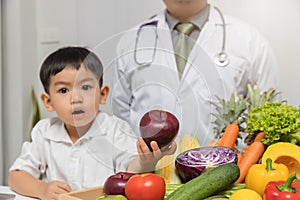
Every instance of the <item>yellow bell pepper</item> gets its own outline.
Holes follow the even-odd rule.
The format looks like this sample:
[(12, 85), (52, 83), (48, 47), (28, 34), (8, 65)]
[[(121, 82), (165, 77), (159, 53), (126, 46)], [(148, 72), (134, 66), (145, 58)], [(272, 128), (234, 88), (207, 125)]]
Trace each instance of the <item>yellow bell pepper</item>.
[(247, 173), (245, 180), (246, 187), (255, 191), (261, 195), (262, 196), (263, 196), (265, 188), (268, 183), (268, 182), (273, 181), (285, 180), (287, 179), (289, 175), (289, 171), (287, 166), (283, 164), (280, 164), (272, 163), (272, 160), (269, 158), (266, 159), (266, 164), (256, 164), (252, 165)]

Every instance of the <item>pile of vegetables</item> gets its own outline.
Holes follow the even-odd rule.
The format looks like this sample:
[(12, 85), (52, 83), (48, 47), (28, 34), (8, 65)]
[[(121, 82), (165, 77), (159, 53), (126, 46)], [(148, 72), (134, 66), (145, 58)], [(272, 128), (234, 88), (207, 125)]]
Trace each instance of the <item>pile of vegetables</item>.
[(262, 131), (266, 134), (264, 139), (262, 141), (264, 144), (269, 145), (273, 144), (277, 142), (288, 142), (300, 145), (300, 109), (281, 102), (268, 102), (264, 104), (255, 108), (248, 114), (247, 123), (247, 127), (246, 129), (249, 134), (255, 134)]
[[(274, 98), (278, 93), (273, 89), (265, 92), (260, 92), (257, 86), (252, 87), (248, 85), (249, 97), (245, 98), (241, 97), (237, 97), (233, 94), (228, 101), (217, 98), (220, 104), (214, 103), (217, 113), (212, 113), (216, 119), (213, 123), (217, 141), (205, 147), (200, 147), (198, 139), (193, 135), (186, 135), (179, 140), (178, 147), (178, 152), (173, 155), (164, 157), (159, 163), (160, 169), (156, 171), (164, 180), (166, 185), (156, 185), (156, 191), (159, 188), (164, 188), (157, 199), (175, 200), (180, 199), (185, 199), (195, 200), (199, 199), (208, 200), (219, 200), (223, 199), (236, 200), (254, 199), (262, 200), (262, 197), (267, 200), (275, 199), (276, 193), (280, 195), (285, 199), (287, 187), (289, 195), (296, 199), (300, 199), (300, 179), (295, 184), (296, 174), (300, 174), (300, 108), (295, 107), (283, 102), (273, 102)], [(246, 138), (244, 149), (237, 149), (237, 142), (241, 137)], [(140, 192), (146, 187), (144, 185), (137, 189), (137, 183), (133, 183), (131, 193)], [(142, 194), (136, 195), (139, 200), (141, 199)], [(133, 198), (123, 193), (129, 200)], [(295, 186), (295, 190), (290, 189)], [(146, 189), (143, 194), (150, 189)], [(147, 195), (154, 194), (153, 192)]]

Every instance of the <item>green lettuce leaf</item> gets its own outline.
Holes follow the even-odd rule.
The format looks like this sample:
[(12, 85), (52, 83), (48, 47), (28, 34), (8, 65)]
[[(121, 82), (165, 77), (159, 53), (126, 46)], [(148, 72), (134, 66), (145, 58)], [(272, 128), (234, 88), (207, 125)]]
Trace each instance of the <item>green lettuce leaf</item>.
[(270, 145), (277, 142), (289, 142), (296, 143), (300, 144), (300, 109), (284, 103), (280, 102), (269, 102), (261, 106), (256, 107), (252, 111), (248, 113), (247, 125), (246, 129), (249, 134), (256, 134), (261, 131), (263, 131), (266, 133), (266, 137), (262, 142), (267, 145)]

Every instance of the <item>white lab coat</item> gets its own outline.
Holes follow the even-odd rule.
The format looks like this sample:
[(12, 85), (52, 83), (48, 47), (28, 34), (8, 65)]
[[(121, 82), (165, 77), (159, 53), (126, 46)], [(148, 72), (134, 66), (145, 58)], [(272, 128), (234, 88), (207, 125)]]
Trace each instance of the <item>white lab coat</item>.
[(219, 67), (214, 64), (214, 56), (221, 51), (223, 33), (221, 17), (211, 5), (209, 20), (201, 31), (199, 37), (190, 54), (181, 80), (178, 76), (170, 30), (166, 21), (164, 11), (143, 24), (153, 21), (158, 21), (157, 30), (158, 34), (156, 52), (152, 63), (145, 66), (140, 66), (135, 62), (134, 55), (135, 49), (139, 60), (151, 60), (153, 54), (155, 33), (153, 26), (145, 26), (142, 30), (137, 49), (135, 47), (137, 32), (140, 25), (126, 32), (118, 44), (111, 89), (112, 112), (116, 115), (129, 122), (134, 130), (139, 134), (139, 123), (144, 113), (152, 109), (163, 109), (173, 113), (180, 119), (180, 134), (196, 134), (203, 146), (214, 138), (212, 126), (214, 107), (210, 103), (216, 100), (215, 95), (228, 99), (233, 91), (239, 95), (247, 96), (247, 84), (258, 84), (262, 92), (271, 88), (277, 88), (276, 71), (275, 63), (267, 44), (257, 31), (246, 24), (236, 19), (224, 16), (226, 24), (226, 52), (231, 60), (227, 67)]

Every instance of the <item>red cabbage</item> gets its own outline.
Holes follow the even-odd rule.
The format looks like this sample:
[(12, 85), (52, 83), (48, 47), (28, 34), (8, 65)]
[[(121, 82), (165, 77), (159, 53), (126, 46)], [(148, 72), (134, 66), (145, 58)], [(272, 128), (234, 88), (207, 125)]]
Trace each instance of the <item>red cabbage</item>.
[(216, 146), (209, 147), (202, 147), (189, 150), (183, 152), (177, 156), (175, 162), (176, 170), (179, 176), (183, 183), (184, 183), (200, 175), (205, 171), (213, 167), (228, 163), (237, 163), (238, 157), (235, 151), (231, 149), (226, 147)]

